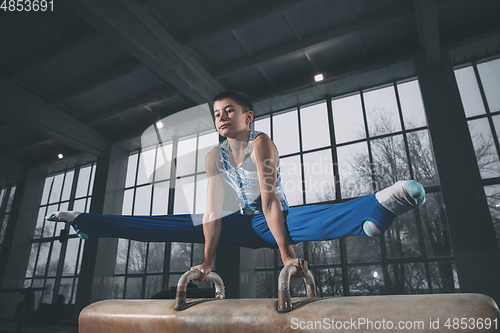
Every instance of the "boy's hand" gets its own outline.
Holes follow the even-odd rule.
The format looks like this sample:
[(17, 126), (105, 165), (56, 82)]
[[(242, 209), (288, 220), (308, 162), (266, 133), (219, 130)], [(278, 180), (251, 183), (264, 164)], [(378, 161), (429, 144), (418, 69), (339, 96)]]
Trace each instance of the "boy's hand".
[(199, 282), (203, 282), (208, 281), (207, 275), (211, 272), (212, 268), (212, 265), (209, 265), (204, 262), (202, 262), (202, 263), (196, 266), (191, 267), (190, 270), (199, 270), (202, 274), (199, 279), (193, 280)]
[(287, 258), (283, 261), (284, 265), (285, 266), (289, 265), (293, 265), (297, 267), (298, 270), (296, 274), (291, 277), (294, 278), (299, 278), (303, 277), (307, 274), (308, 270), (308, 262), (302, 259), (290, 257), (288, 258)]

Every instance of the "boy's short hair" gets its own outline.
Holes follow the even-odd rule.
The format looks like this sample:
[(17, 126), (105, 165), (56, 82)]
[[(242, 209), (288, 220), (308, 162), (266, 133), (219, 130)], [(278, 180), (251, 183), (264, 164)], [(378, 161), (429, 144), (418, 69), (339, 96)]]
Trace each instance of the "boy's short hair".
[(220, 101), (224, 99), (230, 98), (232, 99), (242, 107), (243, 111), (243, 112), (252, 111), (253, 109), (252, 103), (251, 100), (248, 95), (240, 91), (225, 91), (220, 93), (213, 98), (211, 102), (213, 108), (215, 102)]

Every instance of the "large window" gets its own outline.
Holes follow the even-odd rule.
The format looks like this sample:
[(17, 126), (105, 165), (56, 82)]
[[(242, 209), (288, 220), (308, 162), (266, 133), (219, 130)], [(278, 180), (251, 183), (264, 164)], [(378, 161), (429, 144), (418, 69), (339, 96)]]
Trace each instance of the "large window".
[(481, 175), (496, 233), (497, 239), (500, 243), (500, 148), (499, 144), (500, 136), (500, 96), (497, 91), (500, 84), (500, 58), (486, 61), (469, 63), (459, 67), (455, 70), (455, 74), (466, 116), (479, 170)]
[[(338, 203), (383, 189), (399, 180), (415, 179), (424, 185), (428, 194), (426, 204), (398, 218), (381, 238), (359, 237), (350, 237), (329, 241), (305, 242), (294, 246), (298, 256), (306, 259), (315, 278), (320, 296), (455, 292), (458, 288), (448, 227), (429, 139), (418, 81), (410, 79), (332, 99), (323, 100), (311, 105), (301, 105), (294, 109), (277, 112), (255, 121), (255, 129), (269, 134), (277, 146), (280, 154), (281, 171), (284, 189), (291, 206), (325, 203)], [(276, 297), (277, 277), (282, 266), (277, 250), (259, 249), (256, 269), (257, 297)], [(292, 291), (298, 294), (305, 294), (302, 281), (292, 280)]]
[[(40, 303), (54, 303), (63, 298), (66, 304), (75, 304), (76, 291), (82, 256), (84, 242), (75, 234), (74, 230), (64, 223), (47, 221), (43, 218), (50, 213), (57, 211), (73, 210), (83, 212), (89, 212), (95, 171), (95, 163), (46, 177), (36, 227), (31, 246), (31, 252), (24, 287), (45, 288), (45, 290), (35, 292), (35, 304), (37, 308)], [(69, 234), (65, 242), (65, 234)]]
[[(155, 215), (204, 213), (206, 200), (207, 181), (204, 162), (207, 149), (218, 144), (218, 135), (214, 132), (176, 138), (173, 141), (146, 148), (131, 154), (128, 161), (126, 185), (122, 214), (127, 215)], [(203, 244), (142, 242), (120, 239), (116, 260), (114, 298), (149, 298), (156, 293), (176, 286), (179, 277), (193, 265), (201, 263), (203, 259)], [(208, 287), (210, 283), (195, 283), (201, 287)]]

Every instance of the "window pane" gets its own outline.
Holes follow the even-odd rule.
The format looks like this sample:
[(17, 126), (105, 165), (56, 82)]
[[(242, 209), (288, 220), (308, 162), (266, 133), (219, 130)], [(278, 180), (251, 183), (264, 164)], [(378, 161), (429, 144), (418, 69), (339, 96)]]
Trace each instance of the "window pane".
[(385, 236), (387, 255), (390, 258), (415, 257), (420, 257), (421, 255), (416, 222), (415, 213), (412, 211), (401, 216), (397, 217), (391, 226), (384, 234)]
[[(45, 220), (46, 212), (46, 207), (41, 207), (39, 210), (38, 218), (37, 219), (37, 223), (34, 234), (34, 238), (36, 239), (41, 237)], [(53, 223), (54, 222), (47, 221), (47, 224)]]
[(61, 279), (61, 283), (59, 289), (59, 295), (62, 295), (64, 298), (64, 303), (67, 304), (71, 303), (71, 297), (73, 286), (74, 279), (70, 278), (63, 278), (65, 279)]
[(271, 271), (257, 271), (255, 274), (256, 296), (258, 298), (272, 298), (276, 297), (274, 290), (274, 273)]
[(280, 173), (282, 181), (282, 186), (290, 206), (303, 204), (302, 187), (302, 173), (300, 159), (299, 155), (286, 158), (280, 158)]
[(89, 190), (89, 194), (87, 195), (92, 195), (92, 194), (94, 183), (96, 168), (95, 163), (92, 167), (91, 175), (90, 179)]
[(306, 193), (306, 203), (312, 203), (322, 201), (332, 200), (335, 196), (335, 190), (332, 158), (330, 149), (320, 151), (303, 155)]
[(153, 202), (153, 206), (152, 215), (168, 215), (168, 209), (169, 189), (170, 191), (169, 184), (169, 180), (161, 183), (155, 183), (154, 187)]
[(266, 248), (260, 248), (256, 250), (256, 268), (270, 268), (274, 267), (274, 250)]
[(145, 298), (150, 298), (155, 294), (163, 290), (163, 277), (160, 275), (157, 275), (153, 276), (147, 276), (146, 279), (146, 291)]
[(139, 185), (147, 183), (151, 183), (153, 180), (153, 174), (155, 159), (156, 149), (155, 148), (141, 151), (139, 159), (139, 168), (137, 176), (137, 185)]
[(52, 303), (53, 293), (54, 286), (55, 280), (53, 279), (47, 279), (45, 284), (45, 288), (46, 288), (43, 292), (42, 302), (45, 303), (49, 304)]
[(497, 151), (496, 150), (490, 126), (487, 119), (484, 118), (471, 121), (468, 121), (469, 129), (474, 147), (476, 158), (482, 179), (500, 176), (500, 163)]
[(314, 277), (318, 297), (343, 296), (342, 269), (340, 268), (335, 268), (315, 269), (311, 268), (311, 271)]
[(0, 244), (3, 243), (8, 222), (9, 215), (7, 212), (4, 216), (3, 221), (0, 221)]
[(127, 171), (125, 187), (129, 187), (134, 186), (136, 173), (137, 166), (137, 162), (138, 154), (134, 154), (129, 156), (128, 160)]
[(396, 135), (380, 139), (372, 140), (371, 145), (373, 160), (375, 168), (375, 176), (376, 182), (374, 191), (379, 191), (387, 187), (392, 185), (397, 181), (402, 180), (406, 180), (410, 178), (408, 162), (404, 141), (402, 135)]
[(124, 239), (119, 239), (117, 253), (115, 269), (115, 274), (124, 274), (125, 272), (127, 256), (129, 241)]
[(194, 243), (193, 246), (193, 265), (196, 265), (202, 262), (204, 258), (204, 244), (200, 244)]
[(495, 59), (497, 60), (490, 61), (477, 65), (478, 70), (481, 80), (486, 97), (490, 112), (500, 111), (500, 96), (498, 92), (500, 85), (500, 59)]
[(332, 105), (336, 143), (338, 144), (355, 140), (361, 139), (366, 137), (366, 135), (360, 95), (355, 95), (338, 99), (332, 101)]
[(439, 262), (429, 263), (429, 269), (431, 277), (432, 283), (433, 293), (451, 293), (460, 292), (459, 282), (456, 271), (455, 264), (451, 262)]
[(123, 293), (124, 289), (124, 285), (125, 277), (114, 277), (113, 291), (112, 298), (115, 299), (121, 299), (124, 297)]
[(174, 214), (189, 214), (193, 213), (194, 184), (194, 175), (189, 177), (181, 178), (176, 180), (175, 189)]
[(338, 164), (340, 180), (342, 198), (351, 198), (372, 193), (372, 181), (370, 164), (367, 145), (366, 141), (361, 143), (353, 144), (337, 148), (338, 160)]
[(126, 293), (125, 298), (128, 299), (138, 299), (142, 298), (142, 279), (141, 277), (135, 278), (128, 277), (126, 281)]
[(178, 144), (177, 159), (177, 165), (176, 172), (177, 176), (182, 176), (195, 173), (195, 169), (196, 163), (195, 164), (196, 152), (196, 137), (188, 139), (179, 140)]
[(30, 254), (29, 261), (26, 273), (26, 277), (32, 277), (34, 272), (35, 263), (37, 258), (38, 252), (39, 247), (40, 243), (33, 243), (31, 246), (31, 250)]
[(47, 264), (49, 251), (50, 247), (50, 242), (40, 243), (40, 248), (39, 255), (37, 263), (36, 271), (35, 275), (38, 276), (45, 275), (45, 271)]
[(208, 152), (218, 145), (219, 137), (218, 132), (213, 132), (215, 133), (211, 133), (204, 135), (199, 136), (198, 151), (198, 167), (197, 172), (201, 172), (205, 171), (205, 159)]
[(400, 100), (405, 128), (408, 129), (414, 128), (422, 126), (426, 126), (426, 122), (424, 108), (422, 98), (417, 79), (406, 83), (398, 84), (397, 87)]
[(338, 240), (332, 240), (330, 241), (312, 241), (308, 243), (309, 245), (308, 253), (309, 257), (309, 265), (323, 265), (340, 264), (340, 246)]
[(79, 238), (70, 238), (67, 242), (67, 248), (64, 260), (63, 273), (63, 275), (74, 275), (77, 262), (79, 249), (80, 245), (80, 241)]
[(146, 249), (147, 243), (140, 242), (131, 240), (130, 243), (130, 249), (128, 267), (128, 273), (144, 273), (145, 269), (146, 259)]
[(147, 268), (147, 272), (149, 273), (162, 272), (163, 270), (164, 259), (165, 249), (165, 243), (159, 243), (153, 242), (149, 244), (148, 263)]
[(385, 293), (398, 295), (405, 294), (418, 294), (429, 293), (426, 271), (425, 267), (423, 263), (410, 263), (406, 264), (400, 264), (388, 265), (388, 276), (386, 276), (386, 291)]
[(484, 114), (485, 110), (476, 78), (473, 68), (470, 66), (461, 69), (455, 70), (455, 75), (460, 94), (466, 117), (469, 117), (477, 115)]
[(74, 174), (74, 170), (67, 172), (66, 175), (64, 182), (64, 186), (61, 200), (69, 200), (70, 198), (71, 190), (73, 182)]
[(89, 181), (91, 173), (91, 166), (86, 166), (88, 167), (81, 168), (80, 171), (77, 184), (76, 194), (76, 198), (81, 198), (79, 197), (87, 196), (88, 190)]
[(41, 205), (44, 205), (48, 203), (49, 194), (53, 179), (53, 177), (47, 177), (45, 180), (45, 182), (42, 197), (41, 201)]
[(266, 133), (271, 139), (270, 117), (266, 117), (264, 118), (259, 118), (259, 119), (254, 121), (254, 130), (257, 131)]
[(376, 295), (380, 295), (385, 293), (385, 285), (383, 276), (383, 272), (381, 266), (363, 266), (361, 267), (353, 267), (348, 269), (348, 274), (350, 293), (351, 296)]
[(86, 198), (82, 198), (84, 199), (75, 200), (74, 203), (73, 211), (85, 212), (87, 211), (86, 202), (87, 201)]
[(0, 189), (0, 208), (4, 203), (4, 198), (6, 193), (6, 189), (4, 188), (5, 189)]
[(438, 179), (436, 171), (436, 167), (434, 162), (432, 150), (430, 143), (428, 132), (426, 129), (422, 131), (407, 133), (407, 138), (412, 166), (415, 180), (419, 182), (425, 186), (430, 185), (438, 185)]
[(57, 271), (57, 266), (58, 266), (61, 248), (61, 243), (57, 240), (53, 242), (53, 244), (50, 259), (48, 271), (47, 275), (52, 277), (56, 275)]
[(157, 157), (155, 173), (155, 181), (170, 179), (171, 168), (172, 154), (172, 144), (167, 144), (165, 145), (161, 145), (158, 149), (157, 153)]
[(302, 138), (302, 147), (304, 151), (322, 147), (330, 146), (330, 136), (326, 102), (312, 106), (306, 107), (300, 109)]
[(486, 186), (484, 188), (487, 199), (490, 212), (497, 239), (500, 245), (500, 184), (496, 184), (498, 185)]
[(151, 195), (152, 185), (147, 185), (140, 187), (136, 188), (136, 192), (134, 208), (134, 215), (150, 215), (151, 205)]
[(198, 214), (199, 213), (204, 213), (206, 206), (207, 191), (208, 181), (206, 174), (199, 174), (198, 176), (197, 174), (196, 193), (196, 208), (194, 213)]
[(80, 273), (81, 265), (83, 256), (84, 246), (85, 241), (83, 240), (81, 240), (79, 241), (80, 245), (80, 251), (78, 256), (78, 260), (77, 273), (78, 274)]
[(61, 194), (63, 182), (64, 174), (59, 174), (53, 178), (53, 182), (52, 189), (50, 194), (49, 203), (53, 203), (59, 201)]
[(299, 135), (298, 128), (297, 111), (295, 110), (274, 116), (273, 121), (273, 140), (277, 147), (280, 155), (285, 155), (297, 152), (299, 151)]
[(380, 243), (379, 242), (380, 238), (360, 237), (347, 237), (345, 238), (347, 253), (347, 258), (349, 263), (365, 262), (376, 261), (380, 261), (381, 259)]
[(401, 126), (397, 103), (395, 95), (394, 86), (387, 87), (364, 93), (364, 98), (369, 134), (370, 136), (374, 136), (391, 133), (401, 130)]
[[(47, 221), (44, 226), (43, 232), (42, 233), (42, 237), (44, 238), (49, 237), (53, 237), (54, 235), (55, 229), (55, 225), (56, 223), (49, 221)], [(58, 206), (57, 204), (55, 205), (48, 206), (47, 211), (47, 215), (51, 213), (55, 212), (58, 210)]]
[(423, 223), (423, 232), (426, 236), (424, 239), (428, 257), (450, 256), (452, 253), (450, 233), (448, 223), (445, 218), (446, 214), (441, 193), (427, 193), (426, 198), (426, 203), (418, 208), (420, 212)]
[(122, 210), (122, 215), (131, 215), (132, 213), (133, 199), (134, 189), (124, 190), (124, 196)]
[(191, 244), (186, 243), (182, 243), (172, 242), (171, 245), (170, 269), (171, 272), (184, 272), (190, 269), (191, 265), (190, 261), (191, 255)]
[(494, 125), (495, 131), (498, 139), (500, 142), (500, 114), (499, 116), (496, 116), (492, 117), (492, 118)]

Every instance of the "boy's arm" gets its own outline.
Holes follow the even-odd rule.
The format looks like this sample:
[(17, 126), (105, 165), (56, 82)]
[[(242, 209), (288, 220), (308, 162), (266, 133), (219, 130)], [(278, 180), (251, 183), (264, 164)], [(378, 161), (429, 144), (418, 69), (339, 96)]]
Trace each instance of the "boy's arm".
[(277, 169), (279, 158), (277, 150), (274, 144), (267, 135), (261, 134), (253, 141), (252, 147), (259, 179), (262, 204), (263, 211), (270, 230), (274, 237), (278, 245), (284, 266), (291, 264), (297, 266), (298, 270), (296, 277), (304, 277), (308, 270), (308, 265), (306, 261), (296, 257), (285, 221), (281, 203), (276, 193)]
[(207, 202), (205, 211), (203, 217), (203, 231), (205, 240), (204, 251), (204, 259), (202, 263), (196, 266), (191, 267), (191, 270), (199, 270), (202, 272), (202, 276), (197, 281), (203, 282), (207, 280), (207, 275), (211, 272), (214, 261), (215, 254), (221, 231), (222, 217), (222, 206), (224, 195), (224, 188), (219, 175), (218, 166), (218, 160), (220, 152), (217, 146), (208, 153), (205, 162), (205, 167), (208, 181), (207, 188)]

